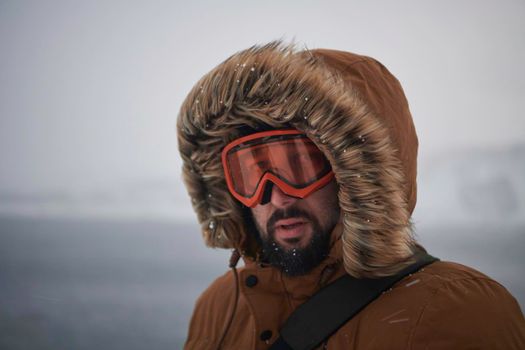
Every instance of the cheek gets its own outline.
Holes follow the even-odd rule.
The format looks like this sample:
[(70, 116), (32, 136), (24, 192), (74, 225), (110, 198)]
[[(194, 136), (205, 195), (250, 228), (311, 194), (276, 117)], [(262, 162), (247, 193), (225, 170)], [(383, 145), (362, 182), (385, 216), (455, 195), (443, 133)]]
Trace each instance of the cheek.
[(251, 209), (251, 212), (254, 220), (257, 226), (261, 229), (266, 227), (266, 223), (268, 219), (267, 210), (263, 206), (259, 205)]
[(316, 203), (317, 211), (321, 215), (317, 216), (324, 227), (331, 226), (339, 221), (340, 210), (338, 196), (338, 187), (335, 183), (331, 183), (326, 187), (322, 189), (324, 190), (320, 193)]
[(340, 213), (338, 202), (329, 201), (325, 201), (323, 206), (318, 208), (317, 213), (318, 213), (317, 217), (320, 223), (325, 227), (327, 226), (325, 225), (331, 224), (335, 219), (336, 221), (339, 217), (339, 211)]

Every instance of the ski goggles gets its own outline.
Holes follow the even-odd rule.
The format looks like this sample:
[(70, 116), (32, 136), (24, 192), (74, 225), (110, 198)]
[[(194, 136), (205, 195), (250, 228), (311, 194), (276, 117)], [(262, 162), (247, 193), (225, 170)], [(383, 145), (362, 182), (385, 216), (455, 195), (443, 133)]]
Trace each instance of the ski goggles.
[(330, 164), (322, 152), (306, 135), (294, 129), (261, 132), (242, 137), (228, 144), (222, 151), (222, 161), (226, 182), (230, 193), (243, 204), (249, 207), (253, 207), (262, 202), (266, 186), (270, 181), (286, 194), (294, 197), (303, 198), (325, 185), (334, 177)]

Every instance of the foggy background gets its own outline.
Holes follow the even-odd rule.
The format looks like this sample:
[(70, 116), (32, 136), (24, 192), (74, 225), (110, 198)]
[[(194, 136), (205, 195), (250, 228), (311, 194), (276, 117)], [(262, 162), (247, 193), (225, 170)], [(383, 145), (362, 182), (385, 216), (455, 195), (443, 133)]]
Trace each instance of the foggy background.
[(201, 242), (195, 216), (180, 177), (181, 160), (178, 155), (175, 132), (176, 117), (182, 100), (199, 78), (236, 51), (277, 39), (296, 42), (299, 48), (331, 48), (369, 55), (381, 61), (401, 82), (408, 99), (420, 141), (418, 187), (418, 203), (413, 217), (418, 237), (433, 255), (473, 266), (504, 284), (524, 306), (525, 301), (524, 258), (525, 238), (525, 119), (523, 115), (525, 84), (525, 1), (268, 1), (264, 2), (246, 1), (12, 1), (0, 0), (0, 349), (170, 349), (182, 348), (193, 303), (201, 291), (227, 268), (228, 252), (208, 249)]

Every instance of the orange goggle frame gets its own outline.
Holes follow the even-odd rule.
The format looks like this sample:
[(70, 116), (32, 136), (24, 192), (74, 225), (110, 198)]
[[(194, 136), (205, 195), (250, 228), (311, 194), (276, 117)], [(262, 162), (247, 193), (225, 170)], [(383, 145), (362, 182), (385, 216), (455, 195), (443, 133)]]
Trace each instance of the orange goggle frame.
[(261, 132), (242, 137), (228, 144), (222, 151), (222, 161), (226, 182), (230, 193), (243, 204), (249, 207), (253, 207), (260, 203), (263, 197), (266, 184), (270, 181), (286, 194), (295, 197), (304, 198), (314, 191), (327, 184), (334, 176), (330, 164), (322, 152), (304, 133), (294, 129), (286, 129)]

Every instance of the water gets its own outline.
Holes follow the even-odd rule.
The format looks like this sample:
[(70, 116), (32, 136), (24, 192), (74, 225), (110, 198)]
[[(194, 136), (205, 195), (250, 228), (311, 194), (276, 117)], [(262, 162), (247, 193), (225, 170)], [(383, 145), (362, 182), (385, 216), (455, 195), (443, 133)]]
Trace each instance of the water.
[(227, 252), (206, 249), (200, 241), (197, 226), (147, 222), (106, 222), (39, 220), (25, 220), (2, 218), (0, 225), (0, 349), (178, 349), (182, 347), (187, 330), (187, 325), (196, 297), (214, 278), (227, 269)]
[[(229, 252), (204, 248), (196, 225), (152, 222), (100, 221), (29, 219), (2, 217), (0, 221), (0, 349), (182, 349), (194, 303), (200, 293), (213, 279), (226, 271)], [(482, 229), (445, 230), (436, 228), (421, 230), (421, 239), (430, 252), (442, 258), (456, 260), (478, 268), (501, 282), (514, 293), (523, 306), (525, 300), (525, 287), (522, 275), (524, 265), (525, 230), (516, 229), (505, 232)]]

